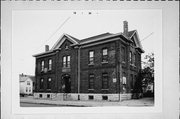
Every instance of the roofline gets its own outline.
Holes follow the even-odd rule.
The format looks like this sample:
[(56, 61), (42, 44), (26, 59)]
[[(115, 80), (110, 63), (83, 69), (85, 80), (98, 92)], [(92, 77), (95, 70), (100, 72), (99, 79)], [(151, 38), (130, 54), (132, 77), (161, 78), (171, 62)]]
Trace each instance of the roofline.
[(48, 54), (54, 52), (56, 50), (50, 50), (50, 51), (39, 53), (31, 56), (35, 57), (38, 57), (39, 56)]
[[(70, 40), (76, 44), (79, 44), (77, 41), (72, 38), (67, 34), (63, 33), (63, 35), (61, 35), (61, 36), (53, 46), (51, 49), (52, 50), (54, 50), (57, 45), (64, 36), (65, 36), (70, 39)], [(62, 45), (61, 43), (60, 47)], [(63, 42), (64, 42), (64, 41), (63, 40)]]
[(91, 39), (89, 42), (88, 42), (81, 43), (81, 40), (79, 44), (72, 44), (71, 46), (83, 45), (96, 42), (106, 39), (119, 36), (123, 36), (125, 38), (130, 42), (133, 42), (121, 32), (120, 33), (109, 35), (111, 36), (106, 36), (102, 38), (98, 38), (98, 39), (92, 41)]
[[(102, 38), (99, 38), (95, 40), (90, 40), (89, 42), (81, 43), (84, 40), (80, 41), (80, 45), (87, 44), (87, 43), (95, 42), (95, 41), (103, 40), (103, 39), (107, 39), (107, 38), (115, 37), (122, 34), (122, 33), (113, 34), (109, 36), (106, 36)], [(88, 38), (87, 38), (88, 39)], [(85, 39), (84, 39), (85, 40)]]
[(135, 35), (134, 34), (138, 31), (136, 30), (132, 30), (135, 32), (128, 38), (133, 38), (131, 37)]

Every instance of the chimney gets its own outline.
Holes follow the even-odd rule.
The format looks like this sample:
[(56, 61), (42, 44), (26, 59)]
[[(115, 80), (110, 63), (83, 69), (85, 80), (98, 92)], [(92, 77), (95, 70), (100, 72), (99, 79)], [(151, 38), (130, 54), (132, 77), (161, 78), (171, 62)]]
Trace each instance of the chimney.
[(49, 45), (45, 45), (45, 52), (49, 51)]
[(124, 29), (123, 34), (127, 36), (128, 34), (128, 22), (127, 21), (123, 21), (124, 27)]

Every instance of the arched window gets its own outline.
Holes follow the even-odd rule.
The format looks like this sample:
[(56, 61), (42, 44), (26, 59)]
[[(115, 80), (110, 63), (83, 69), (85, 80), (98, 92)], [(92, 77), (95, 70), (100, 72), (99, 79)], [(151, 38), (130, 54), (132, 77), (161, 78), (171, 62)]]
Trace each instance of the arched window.
[(40, 80), (40, 89), (43, 89), (44, 87), (44, 79), (42, 77)]
[(50, 78), (48, 78), (47, 83), (47, 89), (51, 89), (51, 83), (52, 79)]

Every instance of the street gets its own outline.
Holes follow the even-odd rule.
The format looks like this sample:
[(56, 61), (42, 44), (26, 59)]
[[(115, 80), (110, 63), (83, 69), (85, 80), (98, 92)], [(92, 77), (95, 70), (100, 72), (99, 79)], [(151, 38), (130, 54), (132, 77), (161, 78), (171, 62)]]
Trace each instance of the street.
[(20, 107), (57, 107), (55, 106), (60, 107), (59, 105), (53, 105), (45, 104), (41, 104), (27, 103), (21, 102), (20, 105)]
[(89, 107), (106, 106), (154, 106), (154, 98), (147, 98), (135, 99), (120, 101), (89, 101), (91, 100), (87, 101), (69, 101), (55, 100), (39, 99), (35, 99), (32, 97), (21, 97), (20, 100), (20, 104), (21, 102), (20, 106), (24, 107), (28, 106), (27, 107), (33, 106), (31, 107), (47, 107), (58, 106), (62, 107), (63, 106), (80, 107)]

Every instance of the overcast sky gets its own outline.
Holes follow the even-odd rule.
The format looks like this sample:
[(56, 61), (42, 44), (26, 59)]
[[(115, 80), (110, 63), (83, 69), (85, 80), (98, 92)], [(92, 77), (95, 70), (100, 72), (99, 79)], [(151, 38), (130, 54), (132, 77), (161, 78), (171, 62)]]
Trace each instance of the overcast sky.
[[(142, 57), (146, 54), (154, 52), (154, 44), (158, 39), (161, 34), (159, 34), (161, 30), (161, 23), (160, 12), (157, 12), (157, 10), (129, 10), (109, 11), (76, 11), (76, 14), (73, 15), (74, 11), (47, 11), (49, 10), (40, 11), (32, 10), (34, 11), (24, 11), (13, 11), (13, 15), (12, 42), (12, 71), (17, 73), (17, 75), (21, 73), (32, 75), (35, 75), (35, 58), (31, 56), (38, 53), (44, 52), (45, 45), (50, 45), (50, 49), (53, 45), (59, 39), (64, 32), (76, 38), (81, 39), (108, 32), (112, 33), (116, 33), (123, 32), (123, 21), (126, 20), (128, 21), (129, 30), (137, 30), (144, 50), (146, 50)], [(93, 12), (90, 15), (89, 12)]]

